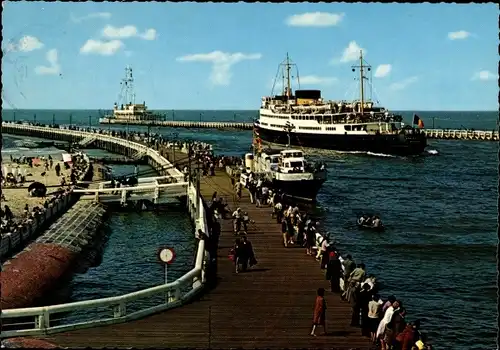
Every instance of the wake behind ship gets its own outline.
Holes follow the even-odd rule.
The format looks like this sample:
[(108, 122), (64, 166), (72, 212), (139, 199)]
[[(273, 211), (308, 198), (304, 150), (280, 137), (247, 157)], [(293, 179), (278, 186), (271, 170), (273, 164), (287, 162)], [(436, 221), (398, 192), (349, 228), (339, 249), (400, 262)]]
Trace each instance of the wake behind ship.
[(371, 67), (365, 64), (360, 52), (360, 66), (353, 66), (353, 72), (357, 67), (360, 71), (360, 100), (343, 101), (324, 100), (321, 96), (321, 90), (300, 90), (292, 91), (290, 75), (292, 64), (288, 56), (284, 62), (280, 64), (277, 76), (281, 71), (285, 81), (282, 95), (273, 95), (269, 97), (263, 97), (259, 114), (259, 118), (254, 125), (264, 142), (339, 151), (362, 152), (370, 152), (405, 156), (421, 154), (427, 145), (425, 133), (408, 125), (404, 125), (401, 116), (391, 113), (383, 107), (377, 106), (371, 100), (365, 101), (364, 90), (365, 70), (370, 71)]

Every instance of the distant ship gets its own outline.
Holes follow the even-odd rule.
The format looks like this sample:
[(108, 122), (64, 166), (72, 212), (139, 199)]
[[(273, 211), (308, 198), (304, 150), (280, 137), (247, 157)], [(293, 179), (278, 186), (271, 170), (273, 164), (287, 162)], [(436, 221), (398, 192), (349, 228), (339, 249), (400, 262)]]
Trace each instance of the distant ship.
[(135, 94), (133, 90), (133, 79), (132, 68), (127, 66), (125, 70), (125, 77), (121, 82), (122, 89), (118, 99), (123, 101), (120, 106), (115, 102), (112, 114), (100, 119), (100, 123), (125, 123), (133, 121), (161, 121), (165, 120), (165, 115), (151, 112), (147, 110), (147, 107), (145, 101), (141, 104), (135, 104)]
[[(360, 99), (351, 101), (340, 101), (324, 100), (321, 96), (321, 90), (300, 90), (292, 91), (290, 73), (291, 67), (296, 65), (291, 62), (287, 54), (286, 60), (279, 65), (278, 72), (275, 81), (275, 86), (280, 72), (283, 79), (283, 90), (281, 94), (268, 96), (262, 98), (259, 117), (254, 126), (263, 141), (267, 143), (340, 151), (355, 151), (379, 153), (405, 156), (421, 154), (427, 145), (426, 135), (421, 131), (403, 123), (401, 115), (394, 115), (383, 107), (376, 106), (374, 102), (365, 100), (364, 83), (365, 77), (363, 72), (372, 70), (369, 65), (365, 65), (361, 51), (358, 65), (352, 66), (353, 72), (357, 67), (360, 72)], [(300, 80), (297, 73), (297, 77), (300, 85)]]

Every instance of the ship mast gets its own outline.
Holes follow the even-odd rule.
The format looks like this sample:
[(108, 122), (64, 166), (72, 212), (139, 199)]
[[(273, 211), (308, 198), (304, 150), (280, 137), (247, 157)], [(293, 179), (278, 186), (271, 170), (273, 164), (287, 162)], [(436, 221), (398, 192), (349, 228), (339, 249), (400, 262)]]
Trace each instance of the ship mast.
[(355, 68), (359, 68), (360, 72), (360, 100), (361, 98), (360, 105), (360, 112), (362, 116), (364, 112), (364, 97), (365, 99), (364, 92), (364, 80), (368, 78), (364, 76), (365, 68), (368, 72), (369, 71), (371, 70), (371, 66), (367, 65), (364, 65), (363, 56), (362, 50), (360, 50), (360, 65), (358, 66), (352, 66), (352, 70), (354, 73), (355, 69)]
[(273, 94), (276, 84), (279, 80), (278, 79), (282, 78), (282, 96), (286, 96), (288, 100), (293, 96), (292, 89), (292, 67), (295, 67), (298, 86), (300, 90), (300, 80), (299, 73), (297, 65), (290, 60), (288, 53), (287, 54), (286, 59), (279, 64), (276, 75), (274, 80), (271, 94)]
[(287, 54), (286, 62), (287, 78), (287, 98), (290, 99), (291, 95), (291, 88), (290, 71), (291, 67), (288, 52)]
[(135, 104), (135, 96), (133, 84), (134, 81), (132, 72), (132, 68), (128, 65), (125, 69), (125, 76), (122, 80), (120, 84), (122, 85), (122, 92), (120, 95), (120, 100), (125, 99), (125, 103), (126, 105), (131, 104)]
[(360, 82), (361, 80), (360, 89), (361, 107), (361, 115), (363, 115), (364, 109), (364, 82), (363, 59), (362, 50), (360, 50)]

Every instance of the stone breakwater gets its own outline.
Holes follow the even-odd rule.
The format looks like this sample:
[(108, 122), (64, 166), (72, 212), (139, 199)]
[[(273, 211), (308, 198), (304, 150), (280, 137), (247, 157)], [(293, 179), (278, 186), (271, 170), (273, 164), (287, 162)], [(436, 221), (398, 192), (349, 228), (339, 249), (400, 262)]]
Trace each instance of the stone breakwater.
[(57, 284), (60, 279), (70, 273), (84, 251), (93, 245), (99, 228), (105, 219), (106, 210), (103, 205), (98, 203), (79, 202), (59, 219), (41, 236), (36, 241), (3, 265), (3, 270), (0, 274), (0, 282), (2, 287), (1, 302), (1, 309), (9, 309), (35, 306), (38, 301)]

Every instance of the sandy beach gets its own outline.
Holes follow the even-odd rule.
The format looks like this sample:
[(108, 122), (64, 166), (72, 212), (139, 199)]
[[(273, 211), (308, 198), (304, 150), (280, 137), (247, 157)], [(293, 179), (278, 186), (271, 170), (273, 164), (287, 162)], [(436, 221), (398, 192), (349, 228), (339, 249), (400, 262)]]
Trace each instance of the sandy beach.
[[(17, 168), (22, 171), (26, 170), (26, 182), (22, 185), (18, 184), (18, 187), (2, 187), (2, 192), (6, 200), (2, 200), (2, 209), (4, 205), (8, 205), (12, 211), (16, 219), (20, 218), (23, 213), (25, 204), (28, 204), (30, 210), (37, 205), (43, 206), (46, 198), (36, 197), (29, 197), (28, 188), (30, 184), (37, 181), (49, 186), (53, 186), (60, 185), (62, 176), (66, 176), (66, 181), (69, 182), (70, 169), (66, 170), (65, 171), (63, 161), (56, 162), (54, 161), (52, 169), (46, 171), (42, 161), (39, 166), (28, 167), (30, 166), (26, 164), (19, 164), (13, 163), (5, 159), (2, 163), (2, 169), (8, 168), (7, 169)], [(57, 163), (61, 166), (61, 176), (58, 178), (54, 169)], [(60, 187), (47, 187), (47, 195), (57, 190)], [(44, 176), (41, 175), (45, 172)]]

